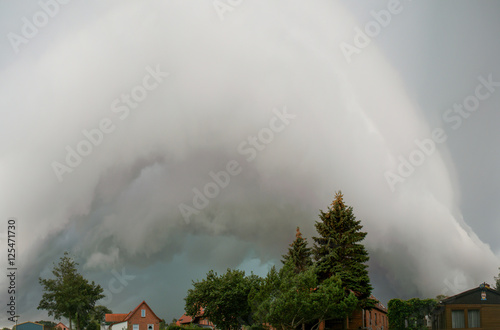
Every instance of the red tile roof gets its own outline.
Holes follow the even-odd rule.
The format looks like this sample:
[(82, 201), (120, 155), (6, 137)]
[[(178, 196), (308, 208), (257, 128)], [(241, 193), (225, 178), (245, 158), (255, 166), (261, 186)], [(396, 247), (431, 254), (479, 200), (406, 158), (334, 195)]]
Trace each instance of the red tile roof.
[(185, 324), (190, 324), (193, 320), (194, 319), (190, 316), (186, 316), (188, 315), (184, 314), (177, 320), (176, 324), (178, 325)]
[(112, 322), (114, 323), (121, 322), (125, 321), (125, 317), (126, 318), (128, 314), (105, 314), (105, 321), (108, 322)]
[[(195, 318), (192, 317), (185, 314), (184, 314), (177, 320), (176, 324), (178, 325), (185, 324), (189, 324), (193, 322)], [(202, 306), (196, 316), (197, 317), (202, 317), (204, 314), (204, 309)]]

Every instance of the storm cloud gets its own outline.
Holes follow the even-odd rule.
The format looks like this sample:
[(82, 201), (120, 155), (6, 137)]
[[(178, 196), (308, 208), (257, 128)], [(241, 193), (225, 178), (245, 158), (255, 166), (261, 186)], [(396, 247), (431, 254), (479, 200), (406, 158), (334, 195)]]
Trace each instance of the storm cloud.
[[(116, 313), (127, 313), (144, 299), (166, 321), (183, 314), (183, 299), (192, 279), (201, 279), (210, 268), (220, 272), (236, 267), (262, 275), (286, 252), (298, 225), (311, 244), (318, 212), (328, 206), (339, 189), (368, 233), (365, 243), (370, 255), (370, 271), (375, 293), (384, 303), (392, 298), (429, 297), (453, 293), (492, 280), (500, 264), (497, 234), (498, 194), (498, 106), (500, 99), (495, 83), (482, 87), (481, 92), (490, 94), (465, 116), (452, 109), (474, 93), (482, 78), (499, 82), (498, 3), (422, 2), (400, 1), (398, 8), (383, 0), (368, 4), (357, 2), (242, 1), (221, 9), (210, 2), (152, 1), (71, 2), (59, 5), (57, 12), (30, 39), (23, 36), (25, 20), (34, 24), (41, 5), (24, 1), (0, 4), (3, 36), (0, 63), (1, 117), (0, 161), (2, 217), (17, 217), (19, 313), (22, 321), (49, 318), (36, 308), (42, 294), (37, 277), (46, 277), (64, 251), (70, 251), (80, 264), (82, 274), (102, 285), (110, 294), (105, 303)], [(0, 294), (7, 297), (7, 280), (0, 280)], [(179, 205), (187, 206), (196, 212), (186, 217)], [(450, 116), (461, 116), (461, 126), (452, 125)], [(11, 32), (28, 40), (13, 44)], [(390, 15), (390, 20), (379, 21), (382, 10)], [(110, 287), (111, 280), (121, 278), (120, 287)], [(399, 178), (390, 183), (388, 172)], [(5, 312), (1, 321), (8, 326)]]

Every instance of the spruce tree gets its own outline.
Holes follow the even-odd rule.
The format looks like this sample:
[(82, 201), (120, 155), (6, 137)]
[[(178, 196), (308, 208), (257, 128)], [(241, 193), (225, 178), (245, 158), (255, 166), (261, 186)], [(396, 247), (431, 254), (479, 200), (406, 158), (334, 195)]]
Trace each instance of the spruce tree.
[(311, 250), (307, 245), (307, 241), (303, 238), (299, 227), (297, 227), (296, 232), (296, 238), (291, 244), (287, 254), (281, 256), (283, 257), (282, 263), (285, 264), (290, 260), (295, 267), (295, 272), (298, 273), (305, 271), (308, 267), (312, 265)]
[(356, 219), (353, 213), (353, 208), (344, 204), (342, 192), (338, 191), (335, 196), (335, 199), (328, 208), (327, 212), (320, 211), (320, 220), (314, 224), (320, 237), (313, 237), (315, 244), (313, 250), (314, 256), (318, 270), (318, 275), (320, 282), (332, 276), (339, 275), (346, 292), (350, 291), (354, 292), (360, 302), (359, 308), (373, 307), (373, 301), (369, 299), (372, 290), (366, 264), (365, 263), (370, 259), (364, 246), (361, 242), (366, 236), (366, 232), (361, 232), (362, 226), (359, 220)]

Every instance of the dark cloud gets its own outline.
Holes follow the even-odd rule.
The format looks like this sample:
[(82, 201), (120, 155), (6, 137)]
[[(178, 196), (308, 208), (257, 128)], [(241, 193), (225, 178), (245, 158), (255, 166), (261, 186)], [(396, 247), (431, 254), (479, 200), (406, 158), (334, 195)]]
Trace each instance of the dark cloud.
[[(278, 263), (299, 226), (311, 244), (318, 213), (330, 204), (336, 190), (341, 189), (368, 233), (366, 244), (371, 256), (370, 273), (377, 296), (384, 302), (393, 297), (434, 297), (491, 280), (499, 264), (495, 236), (496, 162), (495, 106), (499, 99), (495, 92), (459, 130), (450, 130), (441, 113), (473, 92), (480, 74), (497, 76), (489, 50), (499, 51), (489, 41), (498, 25), (483, 25), (468, 34), (481, 59), (473, 59), (469, 48), (461, 58), (461, 46), (455, 34), (470, 28), (490, 4), (460, 7), (464, 16), (469, 11), (472, 20), (452, 21), (457, 30), (451, 29), (441, 4), (403, 2), (403, 11), (348, 63), (339, 47), (341, 42), (353, 43), (356, 27), (364, 27), (372, 11), (386, 8), (385, 2), (363, 6), (322, 2), (318, 4), (243, 2), (221, 21), (212, 5), (195, 8), (188, 2), (123, 2), (117, 3), (68, 3), (29, 43), (21, 45), (19, 54), (0, 55), (2, 100), (1, 147), (3, 217), (15, 215), (19, 220), (20, 313), (25, 320), (48, 317), (36, 309), (42, 293), (37, 278), (50, 276), (52, 266), (66, 250), (73, 252), (85, 276), (101, 284), (110, 294), (106, 303), (115, 312), (127, 312), (145, 299), (160, 316), (168, 320), (183, 314), (183, 298), (193, 279), (201, 279), (210, 268), (220, 272), (237, 267), (264, 275), (268, 268)], [(397, 172), (398, 166), (441, 126), (449, 139), (434, 146), (421, 164), (391, 190), (385, 177), (387, 171)], [(19, 33), (22, 15), (29, 17), (39, 8), (20, 9), (22, 4), (7, 6), (0, 15), (7, 18), (0, 30)], [(59, 182), (52, 162), (67, 163), (68, 154), (87, 143), (91, 148)], [(186, 222), (178, 206), (185, 205), (197, 210)], [(195, 206), (196, 190), (209, 195), (201, 208)], [(127, 283), (115, 290), (109, 282), (124, 275)], [(137, 104), (126, 102), (129, 93), (139, 93)], [(435, 10), (421, 30), (425, 9)], [(140, 92), (145, 80), (156, 86)], [(89, 145), (89, 133), (100, 142)], [(6, 292), (6, 282), (1, 280), (0, 292)], [(480, 43), (483, 30), (490, 37)], [(440, 41), (449, 36), (451, 47)], [(410, 49), (419, 59), (410, 61)], [(228, 175), (228, 166), (239, 169)], [(12, 50), (7, 38), (2, 45)], [(110, 130), (99, 135), (102, 125)]]

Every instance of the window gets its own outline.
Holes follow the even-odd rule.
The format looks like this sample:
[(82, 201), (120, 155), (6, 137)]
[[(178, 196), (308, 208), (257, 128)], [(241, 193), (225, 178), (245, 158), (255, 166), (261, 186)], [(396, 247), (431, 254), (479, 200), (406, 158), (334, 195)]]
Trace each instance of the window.
[(148, 330), (154, 330), (154, 324), (148, 324)]
[(133, 324), (133, 330), (139, 330), (139, 324)]
[(480, 326), (480, 311), (478, 310), (469, 310), (468, 313), (468, 327), (471, 328), (479, 328)]
[(464, 313), (464, 311), (462, 310), (452, 310), (452, 328), (465, 328)]
[(147, 310), (143, 309), (141, 311), (141, 317), (145, 317), (146, 315), (146, 311)]

